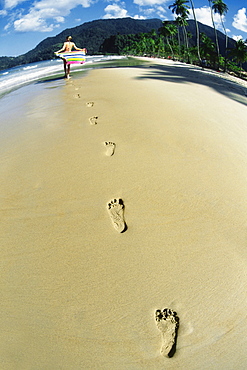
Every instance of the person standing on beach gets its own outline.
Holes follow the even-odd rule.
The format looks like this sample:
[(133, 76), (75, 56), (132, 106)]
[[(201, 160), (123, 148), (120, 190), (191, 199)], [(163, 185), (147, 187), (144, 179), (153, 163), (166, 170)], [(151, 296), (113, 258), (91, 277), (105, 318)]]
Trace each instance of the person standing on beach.
[[(54, 53), (57, 54), (63, 52), (71, 52), (73, 48), (74, 49), (80, 51), (82, 51), (86, 49), (81, 49), (76, 46), (74, 42), (70, 41), (72, 40), (72, 37), (70, 36), (68, 36), (65, 41), (62, 48), (58, 51)], [(65, 59), (62, 58), (64, 63), (65, 78), (70, 78), (70, 64), (67, 64)]]

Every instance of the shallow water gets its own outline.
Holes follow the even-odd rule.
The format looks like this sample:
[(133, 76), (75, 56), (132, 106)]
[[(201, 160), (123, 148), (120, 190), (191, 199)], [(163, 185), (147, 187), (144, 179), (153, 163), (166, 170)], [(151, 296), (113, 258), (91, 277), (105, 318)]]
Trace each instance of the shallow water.
[[(64, 74), (63, 62), (59, 59), (55, 59), (53, 60), (43, 61), (14, 67), (9, 69), (0, 71), (0, 98), (7, 93), (26, 85), (42, 81), (61, 79), (63, 78)], [(137, 61), (136, 59), (123, 56), (111, 56), (97, 55), (95, 56), (87, 56), (85, 64), (81, 65), (80, 64), (71, 66), (71, 74), (75, 76), (84, 72), (90, 69), (94, 68), (126, 66), (132, 66), (145, 63), (142, 61)]]

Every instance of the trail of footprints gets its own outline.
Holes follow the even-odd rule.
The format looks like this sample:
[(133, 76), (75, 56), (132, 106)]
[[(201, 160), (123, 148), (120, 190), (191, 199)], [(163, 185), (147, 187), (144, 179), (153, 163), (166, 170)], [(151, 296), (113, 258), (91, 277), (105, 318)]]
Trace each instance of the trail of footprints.
[[(162, 310), (158, 309), (155, 312), (155, 320), (158, 328), (161, 334), (161, 338), (162, 342), (160, 350), (161, 354), (169, 358), (173, 357), (176, 351), (176, 347), (179, 324), (179, 318), (176, 312), (168, 308)], [(127, 227), (124, 216), (124, 204), (122, 199), (118, 198), (114, 198), (107, 203), (107, 210), (114, 229), (120, 233), (127, 231)], [(106, 149), (105, 155), (110, 157), (110, 156), (114, 155), (116, 144), (113, 142), (107, 141), (103, 143)], [(89, 118), (90, 125), (96, 125), (98, 122), (98, 116), (93, 116)], [(93, 101), (90, 101), (86, 103), (87, 108), (91, 108), (95, 105)], [(76, 98), (80, 98), (80, 94), (76, 94)]]
[[(124, 204), (122, 199), (111, 199), (107, 204), (107, 210), (111, 220), (113, 226), (119, 233), (123, 233), (127, 230), (127, 226), (124, 217)], [(106, 156), (113, 156), (115, 152), (116, 144), (110, 141), (106, 141), (105, 140), (104, 145), (106, 149), (106, 153), (105, 151)], [(89, 121), (91, 125), (96, 125), (98, 122), (98, 116), (93, 116), (89, 118)], [(87, 108), (91, 108), (95, 105), (93, 101), (90, 101), (86, 103)]]

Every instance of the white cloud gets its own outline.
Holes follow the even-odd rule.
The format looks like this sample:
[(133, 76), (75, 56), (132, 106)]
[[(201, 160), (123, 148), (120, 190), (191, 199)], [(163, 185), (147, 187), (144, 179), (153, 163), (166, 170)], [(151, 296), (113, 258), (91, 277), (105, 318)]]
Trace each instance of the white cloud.
[(58, 16), (56, 17), (53, 18), (57, 21), (55, 22), (62, 23), (65, 21), (65, 18), (61, 16)]
[(152, 15), (161, 18), (165, 18), (166, 9), (162, 6), (160, 5), (165, 5), (168, 1), (172, 1), (170, 0), (134, 0), (133, 3), (134, 3), (140, 7), (140, 11), (146, 16), (150, 17)]
[(19, 4), (24, 2), (28, 0), (5, 0), (4, 8), (7, 9), (11, 9), (15, 7)]
[(132, 17), (133, 19), (142, 20), (146, 19), (146, 17), (145, 16), (135, 15), (136, 16)]
[(4, 30), (6, 31), (11, 27), (11, 23), (7, 23), (9, 24), (5, 25)]
[(35, 15), (35, 16), (31, 13), (29, 13), (29, 14), (22, 18), (14, 22), (14, 27), (16, 31), (23, 32), (35, 31), (46, 32), (52, 31), (54, 29), (54, 25), (53, 24), (47, 25), (46, 21), (38, 15)]
[(155, 12), (155, 9), (153, 8), (145, 8), (147, 9), (143, 9), (142, 12), (146, 15), (148, 16)]
[(170, 0), (133, 0), (134, 4), (136, 4), (140, 6), (146, 6), (159, 5), (167, 3)]
[(117, 18), (122, 18), (129, 17), (127, 10), (122, 7), (121, 7), (117, 4), (111, 4), (113, 5), (109, 5), (103, 10), (107, 13), (103, 16), (104, 19)]
[[(206, 6), (204, 6), (200, 8), (195, 8), (195, 12), (197, 20), (198, 21), (202, 23), (211, 27), (213, 27), (210, 7)], [(214, 18), (215, 27), (218, 29), (221, 29), (222, 27), (221, 22), (220, 15), (216, 13), (215, 15), (215, 12), (213, 16)], [(190, 14), (190, 18), (193, 19), (193, 14), (191, 9), (189, 10)], [(224, 16), (223, 19), (224, 21)]]
[(7, 11), (5, 10), (0, 10), (0, 16), (4, 16), (7, 15)]
[[(107, 13), (103, 16), (103, 19), (118, 18), (123, 18), (130, 17), (134, 19), (140, 19), (138, 20), (146, 19), (146, 17), (141, 15), (135, 14), (137, 15), (131, 16), (129, 15), (127, 10), (125, 8), (125, 3), (119, 0), (115, 0), (114, 3), (114, 4), (109, 5), (103, 10)], [(110, 0), (106, 0), (104, 1), (110, 2)]]
[(34, 3), (34, 7), (37, 9), (53, 8), (60, 9), (65, 9), (69, 10), (76, 7), (76, 6), (81, 5), (84, 7), (88, 7), (91, 5), (92, 1), (93, 0), (61, 0), (57, 1), (51, 0), (40, 0), (35, 2)]
[[(70, 10), (80, 5), (85, 8), (90, 6), (93, 0), (60, 0), (55, 2), (54, 0), (41, 0), (33, 3), (29, 10), (27, 14), (21, 14), (13, 23), (15, 30), (19, 32), (27, 32), (34, 31), (47, 32), (51, 32), (55, 28), (59, 26), (58, 23), (64, 22), (64, 17), (70, 13)], [(21, 0), (7, 0), (14, 2)]]
[(161, 18), (165, 18), (165, 15), (166, 11), (162, 6), (158, 6), (156, 10), (157, 15)]
[(234, 20), (232, 24), (235, 28), (244, 32), (247, 32), (247, 23), (246, 8), (243, 8), (238, 10), (237, 14), (234, 15)]
[(233, 35), (232, 38), (236, 41), (243, 40), (244, 41), (242, 36), (240, 35)]

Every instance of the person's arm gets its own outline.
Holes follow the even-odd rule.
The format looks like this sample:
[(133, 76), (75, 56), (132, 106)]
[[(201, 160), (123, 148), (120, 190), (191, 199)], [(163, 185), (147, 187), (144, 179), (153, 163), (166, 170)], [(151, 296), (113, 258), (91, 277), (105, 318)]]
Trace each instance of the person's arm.
[(78, 48), (73, 42), (73, 48), (78, 51), (84, 51), (85, 49)]
[(55, 54), (60, 53), (65, 50), (66, 46), (66, 45), (64, 42), (62, 49), (58, 50), (60, 51), (54, 52)]

